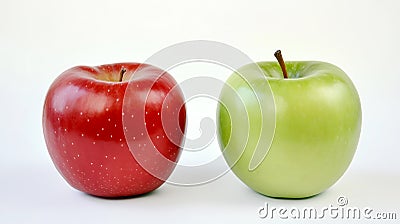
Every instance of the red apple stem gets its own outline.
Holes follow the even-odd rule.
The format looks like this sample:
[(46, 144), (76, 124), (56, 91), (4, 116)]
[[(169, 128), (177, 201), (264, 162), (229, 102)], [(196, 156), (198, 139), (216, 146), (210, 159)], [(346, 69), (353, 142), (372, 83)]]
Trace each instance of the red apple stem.
[(120, 73), (119, 83), (120, 82), (122, 82), (123, 76), (126, 72), (127, 71), (125, 67), (122, 67)]
[(284, 78), (287, 79), (288, 77), (288, 76), (285, 63), (283, 59), (283, 57), (281, 51), (282, 50), (277, 50), (274, 54), (274, 55), (278, 61), (279, 64), (281, 68)]

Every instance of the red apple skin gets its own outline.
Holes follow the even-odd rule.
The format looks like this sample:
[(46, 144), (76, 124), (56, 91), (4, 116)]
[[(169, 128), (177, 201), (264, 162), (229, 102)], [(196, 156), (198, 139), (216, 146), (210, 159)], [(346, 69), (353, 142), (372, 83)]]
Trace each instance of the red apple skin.
[[(153, 191), (163, 184), (173, 170), (180, 154), (186, 123), (186, 110), (184, 104), (184, 97), (179, 87), (172, 88), (178, 84), (171, 75), (151, 65), (132, 63), (120, 63), (93, 67), (79, 66), (70, 69), (61, 74), (50, 87), (45, 100), (42, 119), (45, 141), (52, 160), (58, 171), (71, 186), (83, 192), (100, 197), (122, 197), (138, 195)], [(149, 150), (149, 146), (156, 149), (165, 157), (151, 156), (153, 166), (150, 173), (139, 164), (132, 153), (136, 150)], [(135, 127), (143, 126), (144, 116), (147, 139), (139, 134), (135, 140), (147, 147), (135, 148), (130, 148), (125, 135), (123, 128), (135, 131)], [(126, 101), (123, 107), (124, 96), (129, 82), (139, 87), (135, 91), (134, 95), (148, 94), (147, 98), (140, 97)], [(146, 74), (140, 74), (131, 81), (128, 80), (139, 66), (146, 67)], [(163, 125), (166, 121), (168, 126), (175, 127), (176, 132), (166, 134)], [(154, 83), (150, 89), (140, 89), (141, 83)], [(123, 81), (119, 80), (122, 69), (126, 70)], [(167, 102), (163, 102), (168, 92), (171, 96)], [(142, 111), (146, 111), (145, 115), (135, 116)], [(166, 106), (173, 112), (164, 111)], [(161, 120), (161, 112), (166, 119)], [(125, 120), (123, 116), (131, 116)], [(166, 164), (165, 159), (171, 161)]]

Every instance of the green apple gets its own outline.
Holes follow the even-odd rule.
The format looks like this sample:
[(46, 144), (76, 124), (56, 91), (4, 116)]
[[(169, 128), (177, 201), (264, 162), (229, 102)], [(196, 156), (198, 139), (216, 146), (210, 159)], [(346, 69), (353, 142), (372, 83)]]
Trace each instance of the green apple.
[[(339, 68), (329, 63), (313, 61), (284, 62), (279, 50), (275, 54), (279, 62), (260, 62), (244, 66), (229, 77), (220, 94), (220, 103), (217, 110), (219, 143), (223, 151), (224, 158), (236, 176), (252, 189), (260, 193), (271, 197), (288, 198), (303, 198), (312, 196), (324, 191), (335, 183), (344, 173), (350, 164), (355, 153), (360, 135), (362, 114), (360, 100), (356, 89), (349, 77)], [(258, 71), (262, 71), (262, 75), (256, 75)]]

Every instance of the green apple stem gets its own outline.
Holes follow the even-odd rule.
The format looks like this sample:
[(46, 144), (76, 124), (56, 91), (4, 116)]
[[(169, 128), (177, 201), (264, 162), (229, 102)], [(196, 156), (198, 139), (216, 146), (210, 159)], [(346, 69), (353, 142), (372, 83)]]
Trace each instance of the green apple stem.
[(119, 83), (120, 82), (122, 82), (123, 76), (126, 72), (127, 71), (126, 68), (122, 67), (120, 73)]
[(288, 78), (288, 76), (285, 63), (282, 56), (281, 50), (277, 50), (274, 54), (274, 55), (278, 61), (279, 64), (282, 70), (283, 75), (286, 80)]

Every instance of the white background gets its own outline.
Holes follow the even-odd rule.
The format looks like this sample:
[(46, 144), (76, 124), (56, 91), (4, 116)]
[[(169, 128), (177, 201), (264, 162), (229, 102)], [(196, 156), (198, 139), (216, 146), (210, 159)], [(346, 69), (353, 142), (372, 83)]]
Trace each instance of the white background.
[[(346, 196), (351, 206), (372, 208), (376, 211), (397, 212), (398, 222), (400, 218), (399, 200), (400, 176), (399, 153), (400, 113), (399, 99), (400, 71), (399, 61), (400, 43), (400, 2), (395, 0), (388, 0), (274, 1), (170, 1), (74, 0), (62, 1), (40, 0), (2, 0), (0, 6), (0, 68), (1, 78), (0, 97), (1, 143), (0, 166), (0, 223), (7, 223), (112, 223), (168, 222), (185, 223), (221, 222), (228, 223), (266, 223), (271, 221), (259, 219), (257, 215), (258, 208), (267, 202), (272, 206), (296, 207), (313, 206), (317, 208), (336, 204), (338, 196)], [(154, 192), (146, 196), (122, 200), (107, 200), (88, 196), (70, 188), (57, 172), (48, 156), (41, 129), (41, 114), (45, 95), (50, 84), (61, 72), (75, 65), (92, 65), (128, 61), (142, 62), (162, 48), (184, 41), (199, 39), (219, 41), (240, 49), (256, 61), (273, 59), (273, 51), (281, 49), (286, 60), (318, 60), (330, 62), (340, 67), (351, 77), (359, 92), (362, 101), (363, 119), (362, 132), (358, 149), (350, 168), (336, 184), (325, 192), (313, 198), (302, 200), (282, 200), (265, 197), (250, 190), (231, 173), (209, 184), (195, 187), (179, 187), (166, 184)], [(199, 129), (198, 117), (189, 115), (189, 132), (195, 134)], [(213, 116), (214, 107), (203, 107), (203, 114)], [(198, 74), (194, 73), (176, 77), (178, 81)], [(218, 152), (217, 145), (213, 144), (206, 150)], [(348, 221), (328, 219), (324, 221), (338, 223)], [(390, 223), (375, 220), (370, 223)], [(221, 76), (222, 81), (228, 76)]]

